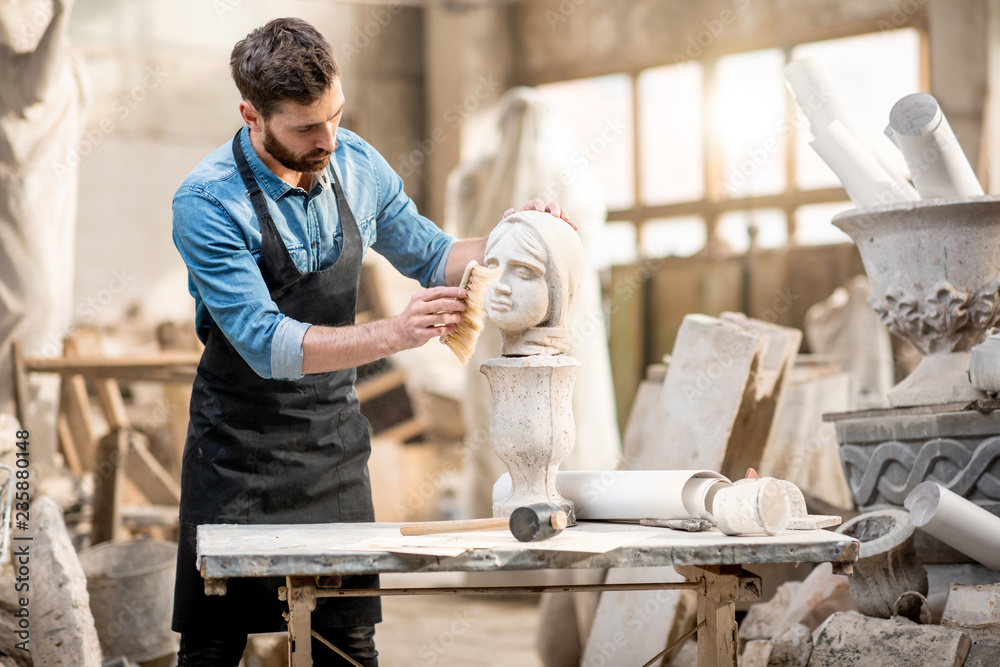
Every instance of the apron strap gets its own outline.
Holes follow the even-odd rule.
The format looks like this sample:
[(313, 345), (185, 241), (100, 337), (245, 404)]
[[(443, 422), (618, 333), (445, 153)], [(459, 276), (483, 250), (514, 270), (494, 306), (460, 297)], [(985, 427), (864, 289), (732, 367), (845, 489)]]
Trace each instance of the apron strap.
[(301, 273), (295, 265), (274, 223), (267, 206), (266, 197), (253, 173), (245, 156), (240, 141), (242, 127), (233, 138), (232, 149), (238, 170), (259, 223), (262, 236), (262, 244), (258, 266), (269, 290), (273, 292), (301, 277)]

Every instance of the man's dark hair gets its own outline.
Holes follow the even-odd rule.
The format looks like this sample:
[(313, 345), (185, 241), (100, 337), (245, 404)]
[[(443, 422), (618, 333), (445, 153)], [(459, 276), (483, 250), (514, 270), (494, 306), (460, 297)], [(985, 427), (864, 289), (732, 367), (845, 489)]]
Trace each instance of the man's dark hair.
[(231, 74), (244, 100), (250, 101), (265, 120), (278, 111), (281, 103), (288, 100), (301, 104), (310, 104), (323, 97), (341, 73), (333, 54), (332, 46), (311, 24), (299, 18), (278, 18), (254, 30), (234, 46), (230, 61)]

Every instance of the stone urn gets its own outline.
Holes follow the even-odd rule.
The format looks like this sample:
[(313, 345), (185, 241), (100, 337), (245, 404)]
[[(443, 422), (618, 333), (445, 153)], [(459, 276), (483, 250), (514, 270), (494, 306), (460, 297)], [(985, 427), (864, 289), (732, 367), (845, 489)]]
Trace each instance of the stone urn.
[[(928, 590), (927, 572), (917, 554), (914, 541), (914, 527), (907, 511), (888, 509), (861, 515), (834, 529), (838, 533), (858, 539), (860, 543), (859, 558), (853, 566), (853, 573), (849, 582), (852, 597), (863, 614), (881, 618), (890, 618), (900, 606), (907, 606), (913, 598), (903, 596), (911, 591), (926, 597)], [(897, 605), (902, 596), (903, 605)]]
[(557, 491), (556, 478), (559, 466), (571, 452), (575, 443), (575, 425), (572, 409), (572, 390), (581, 365), (575, 358), (564, 355), (536, 355), (524, 357), (499, 357), (487, 361), (480, 367), (492, 390), (492, 413), (489, 432), (491, 446), (510, 471), (512, 483), (511, 494), (493, 505), (493, 515), (497, 517), (508, 516), (519, 507), (536, 503), (556, 503), (568, 513), (570, 526), (575, 523), (574, 504)]
[(925, 356), (914, 372), (888, 392), (892, 407), (931, 405), (974, 400), (985, 396), (969, 382), (968, 373), (971, 347), (983, 339), (985, 331), (997, 322), (1000, 308), (1000, 197), (979, 196), (933, 199), (851, 210), (834, 216), (833, 224), (847, 233), (858, 246), (872, 289), (869, 302), (892, 333), (912, 343)]

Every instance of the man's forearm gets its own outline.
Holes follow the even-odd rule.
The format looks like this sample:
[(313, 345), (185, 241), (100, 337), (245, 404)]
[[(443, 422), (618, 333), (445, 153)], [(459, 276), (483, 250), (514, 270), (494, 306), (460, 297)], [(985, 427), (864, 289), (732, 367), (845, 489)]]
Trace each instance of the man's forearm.
[(394, 317), (362, 324), (341, 327), (313, 326), (306, 330), (302, 342), (303, 357), (302, 374), (326, 372), (350, 368), (383, 358), (396, 352), (421, 346), (431, 339), (452, 333), (462, 319), (465, 291), (452, 287), (439, 286), (413, 294), (404, 312)]
[(303, 361), (302, 366), (303, 374), (319, 373), (356, 367), (388, 356), (403, 349), (398, 342), (399, 338), (391, 319), (385, 319), (360, 324), (340, 327), (320, 326), (314, 325), (308, 328), (302, 340)]
[(481, 238), (460, 240), (454, 244), (449, 255), (445, 271), (446, 286), (458, 286), (469, 261), (474, 260), (481, 264), (483, 263), (487, 238)]

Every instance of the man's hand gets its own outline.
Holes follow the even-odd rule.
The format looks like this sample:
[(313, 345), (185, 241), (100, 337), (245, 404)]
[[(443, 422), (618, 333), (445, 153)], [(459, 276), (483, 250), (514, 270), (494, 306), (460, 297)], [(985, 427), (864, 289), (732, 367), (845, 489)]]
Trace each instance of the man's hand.
[(505, 218), (517, 212), (534, 210), (549, 213), (554, 216), (559, 217), (569, 224), (575, 231), (579, 228), (568, 218), (568, 213), (557, 204), (553, 202), (545, 203), (541, 198), (535, 198), (518, 208), (511, 208), (506, 210), (502, 217)]
[(452, 333), (462, 319), (466, 305), (462, 299), (466, 296), (466, 290), (455, 287), (436, 287), (415, 293), (403, 313), (392, 319), (399, 349), (409, 349), (421, 346), (432, 338)]

